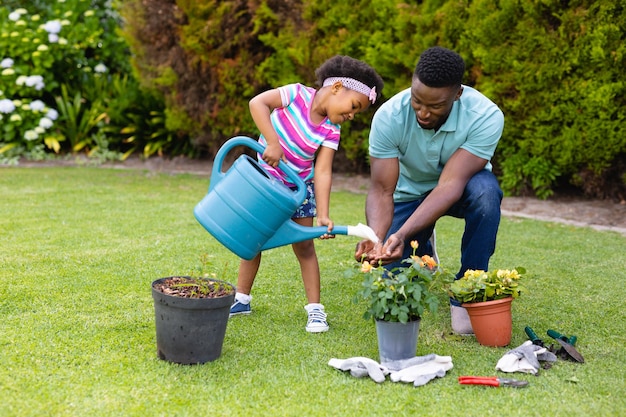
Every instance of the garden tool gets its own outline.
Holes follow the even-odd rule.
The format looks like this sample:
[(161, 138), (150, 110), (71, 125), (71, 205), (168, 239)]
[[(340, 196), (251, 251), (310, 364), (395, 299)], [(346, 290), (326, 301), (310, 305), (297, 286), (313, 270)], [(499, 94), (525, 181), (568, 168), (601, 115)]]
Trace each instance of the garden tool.
[(460, 384), (469, 385), (482, 385), (498, 387), (511, 387), (520, 388), (528, 386), (528, 381), (495, 377), (463, 376), (459, 376), (458, 379)]
[(543, 340), (538, 337), (531, 327), (527, 326), (526, 326), (524, 330), (530, 340), (533, 344), (541, 347), (545, 347), (544, 344)]
[[(547, 334), (558, 342), (562, 347), (564, 351), (557, 351), (558, 354), (559, 352), (563, 358), (564, 355), (566, 359), (572, 359), (580, 363), (584, 363), (584, 358), (576, 349), (573, 345), (577, 341), (576, 336), (567, 337), (554, 330), (548, 330)], [(565, 353), (565, 355), (562, 354)]]
[(539, 370), (541, 366), (540, 361), (556, 362), (557, 357), (545, 347), (534, 344), (529, 340), (518, 347), (507, 352), (497, 363), (496, 369), (505, 372), (522, 372), (536, 374)]
[[(291, 188), (267, 173), (256, 159), (244, 154), (240, 156), (226, 172), (222, 172), (222, 166), (227, 153), (236, 146), (246, 146), (261, 154), (264, 150), (262, 145), (248, 137), (238, 136), (227, 141), (217, 153), (213, 165), (208, 193), (194, 208), (194, 215), (200, 224), (222, 244), (241, 258), (250, 260), (263, 250), (320, 237), (328, 233), (327, 226), (305, 227), (294, 222), (291, 217), (306, 197), (306, 185), (296, 172), (288, 167), (283, 160), (277, 165), (286, 175), (288, 179), (295, 187)], [(372, 229), (365, 225), (361, 224), (355, 226), (335, 226), (329, 234), (356, 236), (378, 242), (378, 238)]]

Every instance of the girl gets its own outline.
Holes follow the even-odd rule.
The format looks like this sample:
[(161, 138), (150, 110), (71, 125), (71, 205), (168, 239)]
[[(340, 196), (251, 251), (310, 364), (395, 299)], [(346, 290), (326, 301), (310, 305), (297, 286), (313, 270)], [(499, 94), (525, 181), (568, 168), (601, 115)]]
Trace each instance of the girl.
[[(298, 84), (291, 84), (264, 92), (252, 98), (249, 104), (251, 115), (261, 134), (259, 141), (265, 148), (263, 155), (258, 155), (259, 161), (267, 171), (288, 186), (293, 187), (282, 170), (277, 167), (281, 159), (302, 178), (307, 187), (307, 197), (291, 218), (298, 224), (309, 227), (313, 226), (313, 217), (317, 216), (317, 226), (327, 226), (330, 233), (334, 223), (329, 217), (329, 203), (331, 187), (333, 159), (340, 141), (340, 123), (353, 119), (355, 114), (364, 111), (380, 97), (383, 89), (383, 80), (372, 67), (365, 63), (347, 56), (335, 56), (322, 64), (315, 72), (320, 90)], [(320, 302), (320, 272), (313, 239), (292, 244), (293, 250), (299, 262), (308, 304), (304, 307), (308, 314), (306, 330), (313, 333), (324, 332), (329, 328), (323, 306)], [(261, 262), (261, 253), (251, 260), (241, 260), (237, 284), (237, 293), (230, 312), (231, 316), (250, 313), (251, 289)], [(333, 237), (324, 234), (323, 238)]]

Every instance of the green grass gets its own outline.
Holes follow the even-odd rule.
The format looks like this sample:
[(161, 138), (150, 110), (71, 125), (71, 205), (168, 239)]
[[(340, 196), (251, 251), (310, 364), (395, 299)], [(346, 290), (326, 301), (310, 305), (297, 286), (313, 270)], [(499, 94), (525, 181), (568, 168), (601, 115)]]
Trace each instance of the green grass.
[[(531, 220), (503, 219), (492, 264), (494, 268), (526, 267), (528, 292), (513, 303), (513, 348), (528, 339), (522, 329), (528, 324), (547, 342), (547, 328), (578, 336), (577, 346), (587, 363), (559, 362), (536, 377), (520, 373), (512, 376), (530, 381), (528, 389), (459, 386), (458, 375), (496, 375), (495, 364), (508, 348), (481, 347), (474, 339), (451, 336), (449, 309), (423, 317), (416, 354), (452, 355), (454, 367), (445, 377), (418, 388), (388, 381), (379, 385), (368, 379), (355, 379), (326, 365), (331, 357), (378, 356), (374, 324), (361, 318), (365, 307), (351, 302), (359, 284), (342, 277), (351, 264), (356, 238), (343, 236), (317, 244), (322, 272), (322, 300), (329, 314), (331, 331), (315, 335), (305, 333), (304, 295), (297, 262), (287, 246), (266, 252), (253, 292), (253, 315), (230, 320), (221, 358), (200, 366), (173, 365), (156, 358), (154, 313), (149, 284), (157, 278), (189, 272), (198, 266), (200, 255), (208, 253), (226, 280), (235, 283), (239, 259), (216, 242), (195, 220), (191, 211), (207, 192), (208, 178), (100, 168), (12, 168), (0, 168), (0, 415), (5, 416), (365, 416), (396, 415), (455, 416), (571, 416), (626, 415), (625, 351), (626, 239), (619, 234)], [(438, 249), (445, 267), (457, 269), (462, 222), (445, 217), (438, 224)], [(332, 195), (332, 216), (338, 225), (363, 222), (364, 196), (341, 192)]]

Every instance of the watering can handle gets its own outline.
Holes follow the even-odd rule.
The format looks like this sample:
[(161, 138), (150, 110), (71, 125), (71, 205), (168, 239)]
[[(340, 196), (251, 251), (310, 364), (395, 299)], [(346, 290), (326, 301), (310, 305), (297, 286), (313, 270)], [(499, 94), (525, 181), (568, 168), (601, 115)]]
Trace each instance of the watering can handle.
[[(209, 191), (226, 175), (222, 170), (223, 161), (230, 150), (237, 146), (246, 146), (257, 152), (262, 154), (265, 149), (260, 143), (246, 136), (237, 136), (226, 141), (218, 151), (215, 157), (211, 175), (211, 179)], [(305, 190), (305, 185), (303, 181), (285, 162), (281, 160), (278, 165), (291, 181), (291, 182), (297, 186), (298, 190)]]

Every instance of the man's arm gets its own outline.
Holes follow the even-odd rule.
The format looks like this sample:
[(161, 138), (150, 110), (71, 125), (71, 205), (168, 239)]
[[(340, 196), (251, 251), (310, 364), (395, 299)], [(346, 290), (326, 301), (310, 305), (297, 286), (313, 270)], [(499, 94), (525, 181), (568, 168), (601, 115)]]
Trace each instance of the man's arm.
[(419, 231), (435, 223), (440, 217), (444, 215), (451, 206), (460, 199), (470, 178), (485, 167), (487, 160), (478, 157), (463, 149), (458, 149), (452, 156), (445, 165), (437, 185), (398, 231), (390, 236), (383, 246), (382, 260), (385, 262), (401, 258), (405, 240)]
[(380, 242), (376, 246), (370, 241), (363, 241), (358, 244), (354, 258), (360, 261), (364, 259), (372, 261), (380, 257), (380, 252), (382, 248), (382, 244), (392, 222), (394, 210), (393, 194), (399, 177), (399, 163), (397, 158), (387, 158), (383, 159), (370, 157), (370, 162), (371, 182), (366, 201), (366, 215), (367, 223), (374, 231), (378, 237)]

